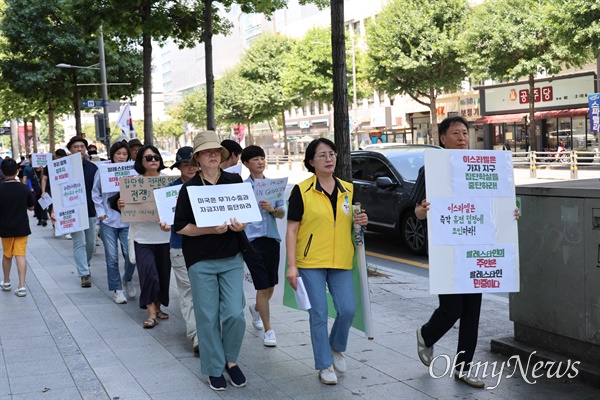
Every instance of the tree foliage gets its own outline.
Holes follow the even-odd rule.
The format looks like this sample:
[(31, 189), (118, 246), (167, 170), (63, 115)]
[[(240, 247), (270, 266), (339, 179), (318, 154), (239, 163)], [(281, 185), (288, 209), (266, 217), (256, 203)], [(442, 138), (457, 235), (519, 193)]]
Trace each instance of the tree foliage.
[(552, 28), (550, 32), (555, 42), (561, 43), (571, 51), (579, 54), (590, 59), (595, 56), (600, 56), (600, 2), (592, 0), (550, 0), (547, 9), (548, 19)]
[(366, 63), (369, 77), (375, 87), (391, 95), (406, 94), (419, 103), (428, 106), (432, 117), (433, 137), (437, 144), (437, 124), (435, 109), (436, 99), (439, 94), (455, 91), (466, 76), (465, 64), (460, 59), (458, 42), (468, 10), (467, 0), (442, 0), (434, 2), (426, 0), (392, 0), (366, 29), (368, 47)]
[(206, 129), (206, 92), (204, 88), (203, 89), (185, 95), (182, 102), (180, 102), (175, 110), (173, 110), (177, 118), (191, 124), (198, 129)]

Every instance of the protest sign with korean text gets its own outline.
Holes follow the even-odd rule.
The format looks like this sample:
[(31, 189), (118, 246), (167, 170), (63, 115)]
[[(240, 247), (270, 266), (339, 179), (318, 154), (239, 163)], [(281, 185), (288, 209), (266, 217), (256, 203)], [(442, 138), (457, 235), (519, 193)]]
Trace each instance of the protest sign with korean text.
[(51, 153), (31, 153), (32, 159), (31, 163), (33, 168), (40, 167), (46, 167), (51, 162), (53, 158)]
[(191, 205), (196, 222), (196, 226), (201, 227), (209, 227), (222, 225), (225, 222), (230, 225), (230, 219), (236, 218), (238, 222), (243, 223), (261, 221), (262, 219), (252, 187), (249, 182), (233, 184), (202, 186), (188, 186), (187, 189)]
[(70, 233), (81, 231), (89, 228), (89, 223), (87, 201), (83, 168), (83, 161), (80, 153), (76, 153), (66, 157), (51, 161), (48, 165), (49, 180), (54, 198), (52, 199), (56, 221), (55, 235), (58, 236)]
[(519, 272), (517, 222), (514, 217), (516, 205), (511, 153), (506, 151), (468, 150), (425, 150), (425, 169), (427, 201), (431, 203), (427, 218), (429, 245), (430, 293), (437, 294), (498, 292), (515, 292), (519, 290)]
[(101, 187), (103, 193), (108, 193), (119, 192), (119, 182), (120, 178), (139, 175), (134, 168), (134, 161), (129, 162), (117, 163), (104, 163), (98, 165), (100, 176)]
[(279, 200), (284, 200), (284, 195), (287, 185), (288, 179), (286, 176), (285, 178), (273, 179), (256, 179), (254, 182), (254, 191), (257, 201), (265, 200), (269, 202), (275, 202)]
[(154, 197), (154, 189), (162, 188), (179, 178), (172, 176), (161, 175), (154, 177), (137, 176), (120, 178), (120, 194), (125, 203), (121, 211), (121, 215), (123, 222), (159, 222), (159, 215)]
[(159, 221), (168, 223), (169, 225), (173, 225), (176, 205), (180, 189), (181, 189), (182, 185), (171, 186), (154, 190), (154, 196), (159, 216)]

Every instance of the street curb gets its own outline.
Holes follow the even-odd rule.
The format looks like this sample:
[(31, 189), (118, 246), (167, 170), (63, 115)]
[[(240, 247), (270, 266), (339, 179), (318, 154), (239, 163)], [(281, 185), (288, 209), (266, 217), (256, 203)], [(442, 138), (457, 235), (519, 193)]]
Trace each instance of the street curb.
[[(570, 359), (563, 355), (547, 350), (516, 341), (513, 337), (505, 337), (504, 338), (492, 339), (490, 343), (492, 352), (510, 357), (515, 355), (519, 357), (524, 366), (531, 355), (531, 363), (534, 364), (540, 361), (544, 363), (549, 361), (564, 365), (568, 363)], [(581, 361), (577, 366), (578, 373), (573, 379), (593, 386), (591, 387), (600, 388), (600, 368), (587, 362)]]

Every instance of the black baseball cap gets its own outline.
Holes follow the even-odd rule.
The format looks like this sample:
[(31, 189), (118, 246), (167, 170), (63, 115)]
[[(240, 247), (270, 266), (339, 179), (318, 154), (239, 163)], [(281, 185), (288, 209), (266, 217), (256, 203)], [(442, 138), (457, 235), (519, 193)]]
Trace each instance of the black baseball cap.
[(170, 169), (177, 168), (178, 168), (182, 161), (183, 162), (190, 162), (192, 158), (193, 152), (193, 148), (189, 146), (185, 146), (183, 147), (179, 148), (176, 154), (176, 161), (172, 166), (171, 164)]

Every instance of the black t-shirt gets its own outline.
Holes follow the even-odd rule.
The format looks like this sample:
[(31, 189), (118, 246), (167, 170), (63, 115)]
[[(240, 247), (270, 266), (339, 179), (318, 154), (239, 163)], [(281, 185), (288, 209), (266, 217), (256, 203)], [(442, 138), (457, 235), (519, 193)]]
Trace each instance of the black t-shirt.
[(7, 238), (27, 236), (31, 234), (28, 216), (27, 209), (34, 206), (34, 198), (28, 186), (19, 182), (11, 181), (6, 181), (0, 184), (0, 237)]
[[(291, 193), (289, 200), (287, 215), (287, 219), (289, 220), (298, 222), (302, 220), (302, 218), (304, 211), (304, 205), (302, 197), (299, 186), (295, 185)], [(330, 194), (325, 191), (321, 186), (317, 179), (317, 184), (316, 189), (326, 195), (329, 199), (331, 203), (334, 215), (334, 221), (336, 218), (337, 204), (338, 190), (337, 181), (332, 193)]]
[[(182, 249), (187, 268), (200, 261), (220, 259), (234, 256), (243, 250), (244, 240), (247, 241), (244, 232), (234, 232), (228, 229), (226, 233), (195, 236), (190, 236), (182, 235)], [(193, 178), (184, 183), (180, 191), (177, 202), (173, 227), (175, 232), (179, 231), (189, 224), (195, 225), (196, 221), (193, 213), (187, 189), (190, 186), (202, 186), (203, 182), (198, 173)], [(216, 185), (227, 184), (242, 183), (242, 178), (237, 174), (222, 171)], [(206, 182), (208, 186), (211, 182)]]

